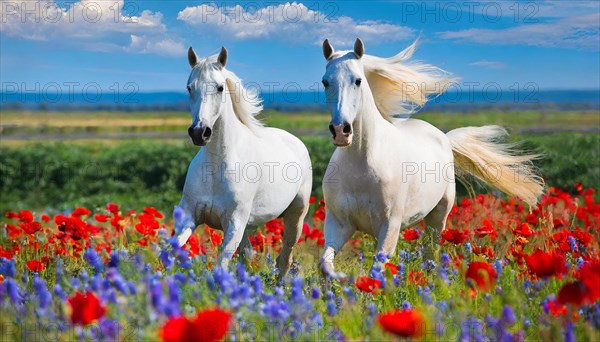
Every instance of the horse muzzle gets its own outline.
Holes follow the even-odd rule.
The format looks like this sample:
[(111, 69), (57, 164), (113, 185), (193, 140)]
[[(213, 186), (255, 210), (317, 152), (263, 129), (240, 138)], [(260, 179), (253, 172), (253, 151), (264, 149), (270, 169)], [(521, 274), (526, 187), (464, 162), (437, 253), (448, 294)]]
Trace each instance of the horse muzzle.
[(212, 128), (202, 125), (190, 126), (188, 129), (188, 133), (191, 138), (194, 145), (199, 146), (204, 146), (210, 141), (212, 134)]
[(329, 127), (329, 131), (331, 132), (334, 145), (340, 147), (349, 146), (352, 142), (353, 133), (352, 130), (352, 125), (346, 122), (342, 124), (336, 125), (330, 123)]

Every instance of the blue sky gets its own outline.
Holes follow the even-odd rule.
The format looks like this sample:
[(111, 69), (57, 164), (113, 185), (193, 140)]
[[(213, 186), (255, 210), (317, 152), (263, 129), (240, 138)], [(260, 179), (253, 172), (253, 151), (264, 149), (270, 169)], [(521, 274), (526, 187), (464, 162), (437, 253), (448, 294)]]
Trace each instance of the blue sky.
[(96, 84), (106, 91), (118, 87), (122, 93), (127, 83), (143, 91), (184, 91), (189, 69), (186, 56), (187, 47), (192, 45), (200, 56), (216, 53), (222, 44), (229, 49), (228, 67), (247, 82), (257, 82), (262, 88), (273, 87), (279, 89), (287, 86), (310, 89), (319, 84), (325, 65), (321, 52), (321, 41), (328, 37), (336, 49), (349, 49), (357, 36), (363, 39), (368, 54), (388, 56), (399, 52), (420, 35), (421, 43), (415, 58), (440, 67), (461, 78), (461, 82), (472, 82), (478, 88), (494, 82), (506, 89), (516, 84), (521, 88), (531, 82), (541, 89), (600, 89), (600, 1), (493, 2), (385, 2), (369, 1), (253, 2), (143, 1), (83, 0), (79, 2), (29, 1), (2, 1), (1, 5), (0, 76), (4, 92), (15, 84), (26, 89), (52, 90), (58, 86), (64, 92), (70, 87), (77, 89)]

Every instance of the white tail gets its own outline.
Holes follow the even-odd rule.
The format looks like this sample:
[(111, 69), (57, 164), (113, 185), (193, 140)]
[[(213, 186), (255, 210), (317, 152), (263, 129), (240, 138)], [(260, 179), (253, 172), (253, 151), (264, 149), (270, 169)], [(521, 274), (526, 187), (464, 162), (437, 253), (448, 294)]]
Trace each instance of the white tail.
[(509, 195), (519, 197), (533, 207), (537, 204), (538, 198), (542, 193), (544, 188), (543, 180), (534, 172), (531, 161), (540, 157), (539, 155), (523, 154), (516, 150), (515, 145), (501, 142), (508, 134), (505, 129), (499, 126), (483, 126), (481, 127), (466, 127), (455, 129), (447, 133), (453, 152), (455, 165), (457, 169), (491, 185)]

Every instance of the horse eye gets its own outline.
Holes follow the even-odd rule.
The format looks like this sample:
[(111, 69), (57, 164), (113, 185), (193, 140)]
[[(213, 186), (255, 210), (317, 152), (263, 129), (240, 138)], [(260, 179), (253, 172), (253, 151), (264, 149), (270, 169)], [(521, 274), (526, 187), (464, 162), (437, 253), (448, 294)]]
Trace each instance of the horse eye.
[(360, 86), (362, 81), (362, 79), (358, 78), (360, 79), (355, 80), (355, 84), (356, 86)]
[(192, 89), (190, 85), (187, 86), (188, 93), (191, 93)]
[(329, 84), (327, 80), (322, 80), (323, 85), (326, 89), (329, 85)]
[(218, 92), (223, 92), (224, 88), (223, 86), (218, 86), (217, 89)]

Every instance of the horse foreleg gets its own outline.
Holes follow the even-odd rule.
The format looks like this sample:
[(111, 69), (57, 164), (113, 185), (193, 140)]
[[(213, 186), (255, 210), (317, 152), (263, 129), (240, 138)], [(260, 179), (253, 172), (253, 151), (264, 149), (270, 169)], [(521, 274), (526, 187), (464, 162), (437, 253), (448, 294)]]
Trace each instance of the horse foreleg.
[(223, 268), (227, 268), (230, 260), (232, 259), (244, 235), (244, 233), (248, 219), (248, 215), (234, 214), (227, 224), (225, 226), (227, 227), (225, 231), (223, 242), (223, 248), (218, 260), (218, 264)]
[(354, 227), (348, 224), (344, 225), (334, 217), (334, 215), (327, 209), (324, 227), (325, 241), (325, 246), (323, 254), (319, 262), (320, 268), (325, 275), (335, 278), (345, 278), (344, 273), (335, 273), (334, 262), (334, 258), (335, 256), (352, 235), (356, 231)]
[(188, 207), (186, 201), (182, 199), (177, 207), (183, 209), (183, 213), (179, 213), (183, 215), (183, 217), (179, 219), (184, 221), (185, 226), (182, 228), (177, 237), (178, 243), (180, 247), (184, 246), (187, 242), (193, 231), (196, 227), (195, 220), (192, 218), (195, 213), (194, 212), (190, 212)]

